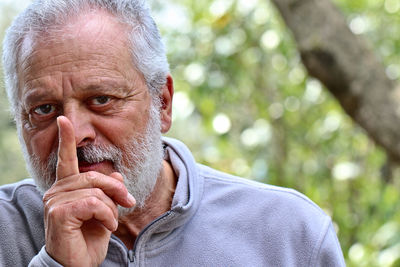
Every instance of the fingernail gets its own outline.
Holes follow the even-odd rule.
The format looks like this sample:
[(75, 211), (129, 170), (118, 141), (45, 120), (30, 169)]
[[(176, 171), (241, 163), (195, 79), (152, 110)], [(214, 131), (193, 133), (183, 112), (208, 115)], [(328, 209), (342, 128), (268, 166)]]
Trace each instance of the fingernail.
[(127, 198), (130, 203), (132, 206), (136, 204), (136, 201), (134, 197), (129, 193), (127, 193)]

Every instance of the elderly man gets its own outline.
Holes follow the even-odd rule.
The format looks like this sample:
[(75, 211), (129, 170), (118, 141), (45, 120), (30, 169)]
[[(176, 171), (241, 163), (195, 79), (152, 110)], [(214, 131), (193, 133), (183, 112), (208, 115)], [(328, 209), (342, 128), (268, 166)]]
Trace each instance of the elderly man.
[(177, 140), (160, 137), (170, 129), (173, 82), (158, 31), (144, 2), (140, 0), (40, 0), (32, 3), (13, 23), (8, 31), (4, 42), (3, 63), (5, 69), (6, 87), (28, 168), (33, 179), (0, 187), (0, 235), (1, 241), (0, 266), (290, 266), (344, 266), (343, 256), (330, 219), (314, 204), (304, 196), (294, 191), (256, 183), (228, 175), (197, 164), (186, 147)]

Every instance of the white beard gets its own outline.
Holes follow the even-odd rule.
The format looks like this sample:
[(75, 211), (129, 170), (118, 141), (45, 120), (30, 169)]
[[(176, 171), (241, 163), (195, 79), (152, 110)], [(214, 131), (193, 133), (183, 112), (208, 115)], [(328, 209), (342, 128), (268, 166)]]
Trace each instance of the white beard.
[[(149, 120), (143, 136), (136, 138), (132, 138), (130, 142), (119, 148), (113, 145), (102, 145), (100, 146), (88, 145), (78, 150), (78, 157), (90, 163), (100, 162), (104, 160), (109, 160), (113, 162), (116, 170), (121, 173), (124, 178), (124, 183), (129, 193), (133, 195), (136, 200), (136, 206), (129, 208), (118, 206), (120, 216), (133, 212), (135, 208), (143, 208), (147, 199), (150, 195), (162, 170), (163, 151), (161, 137), (161, 124), (158, 103), (154, 104), (152, 101), (149, 113)], [(34, 180), (39, 190), (43, 193), (49, 189), (55, 181), (56, 177), (57, 154), (53, 151), (48, 157), (47, 162), (42, 163), (36, 155), (30, 155), (27, 153), (26, 146), (23, 145), (24, 156), (27, 164), (27, 168)]]

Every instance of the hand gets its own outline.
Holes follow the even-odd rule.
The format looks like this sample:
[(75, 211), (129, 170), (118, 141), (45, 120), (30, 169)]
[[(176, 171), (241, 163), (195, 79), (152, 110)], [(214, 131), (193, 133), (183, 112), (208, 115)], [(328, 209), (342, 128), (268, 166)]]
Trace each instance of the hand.
[(59, 135), (58, 162), (57, 163), (56, 180), (52, 187), (46, 192), (43, 199), (44, 205), (45, 240), (47, 253), (64, 266), (98, 266), (105, 258), (111, 233), (117, 229), (118, 223), (118, 215), (117, 204), (127, 207), (131, 207), (135, 204), (135, 200), (128, 192), (124, 184), (122, 175), (118, 173), (113, 173), (109, 176), (96, 172), (79, 173), (74, 131), (72, 124), (66, 117), (60, 116), (57, 120)]

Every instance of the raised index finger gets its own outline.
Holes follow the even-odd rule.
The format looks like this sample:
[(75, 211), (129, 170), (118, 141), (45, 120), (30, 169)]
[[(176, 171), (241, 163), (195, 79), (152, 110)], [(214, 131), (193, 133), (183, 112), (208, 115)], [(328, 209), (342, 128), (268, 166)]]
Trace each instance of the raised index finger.
[(58, 155), (56, 176), (58, 181), (59, 180), (72, 175), (79, 174), (79, 169), (77, 156), (76, 149), (76, 144), (74, 130), (72, 125), (68, 118), (64, 116), (58, 116), (57, 120), (59, 139)]

